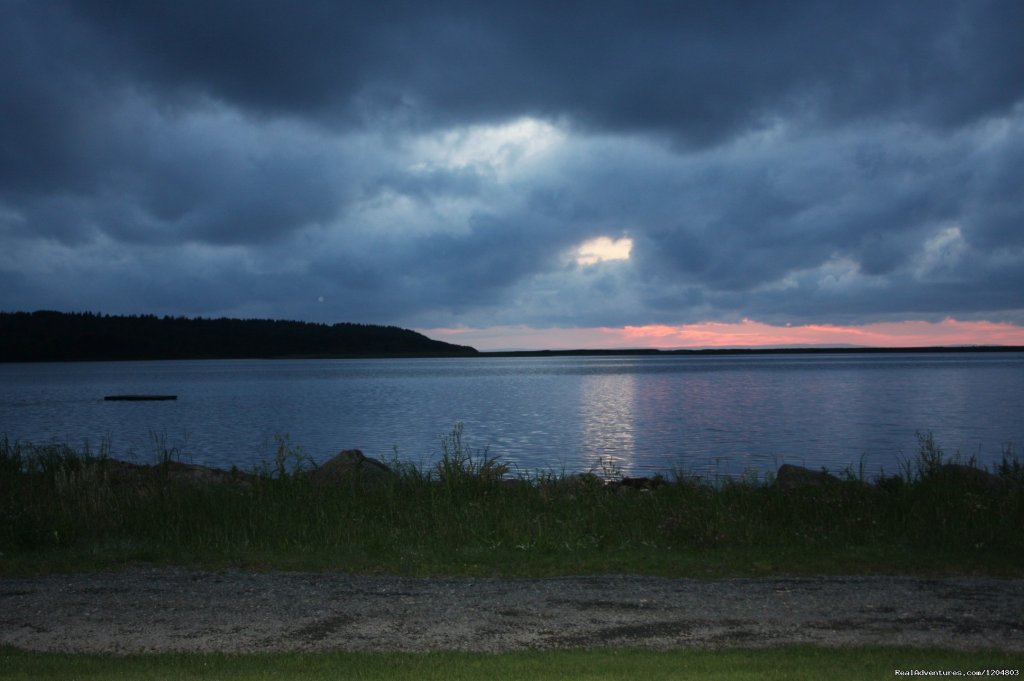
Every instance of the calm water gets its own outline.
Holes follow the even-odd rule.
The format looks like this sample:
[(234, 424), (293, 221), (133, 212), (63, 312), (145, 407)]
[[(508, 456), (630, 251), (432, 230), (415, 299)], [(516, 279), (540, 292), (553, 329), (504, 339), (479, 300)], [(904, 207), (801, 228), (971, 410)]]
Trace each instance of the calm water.
[[(360, 448), (369, 455), (426, 464), (440, 453), (439, 437), (462, 421), (467, 442), (525, 470), (582, 471), (611, 462), (628, 475), (677, 470), (720, 475), (772, 470), (784, 462), (837, 470), (862, 467), (869, 474), (898, 471), (900, 459), (917, 453), (916, 432), (932, 432), (945, 451), (973, 455), (983, 464), (999, 462), (1004, 445), (1024, 446), (1024, 353), (977, 354), (676, 357), (475, 358), (471, 359), (196, 361), (26, 364), (0, 364), (0, 432), (22, 441), (99, 445), (107, 440), (114, 456), (146, 462), (154, 460), (154, 436), (186, 451), (185, 460), (213, 466), (250, 468), (272, 458), (275, 436), (285, 434), (318, 462), (344, 448)], [(178, 394), (176, 402), (104, 402), (102, 396), (117, 393)]]

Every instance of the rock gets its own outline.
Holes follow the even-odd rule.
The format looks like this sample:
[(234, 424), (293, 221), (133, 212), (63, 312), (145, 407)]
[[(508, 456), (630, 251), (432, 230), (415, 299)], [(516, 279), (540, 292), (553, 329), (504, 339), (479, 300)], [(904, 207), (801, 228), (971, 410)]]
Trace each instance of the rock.
[(969, 465), (950, 463), (944, 463), (934, 471), (933, 478), (977, 490), (989, 490), (1005, 484), (1002, 478), (978, 467)]
[(630, 490), (651, 491), (660, 487), (666, 484), (665, 480), (661, 475), (652, 477), (625, 477), (620, 480), (609, 483), (609, 487), (617, 491)]
[(583, 473), (574, 473), (561, 478), (560, 484), (573, 489), (580, 488), (597, 488), (605, 486), (605, 480), (593, 473), (589, 472)]
[(837, 484), (841, 482), (839, 478), (823, 470), (813, 470), (800, 466), (785, 464), (778, 469), (774, 485), (780, 490), (790, 490), (809, 487), (817, 487), (829, 484)]
[(230, 471), (172, 460), (152, 465), (137, 464), (113, 459), (106, 459), (97, 464), (112, 484), (132, 486), (148, 486), (161, 481), (177, 483), (183, 482), (199, 484), (222, 483), (236, 483), (251, 484), (257, 476), (234, 469)]
[(309, 471), (305, 474), (310, 481), (319, 484), (331, 484), (358, 479), (371, 482), (377, 482), (385, 480), (393, 474), (390, 468), (382, 462), (374, 458), (365, 456), (359, 449), (351, 449), (342, 451), (316, 468)]

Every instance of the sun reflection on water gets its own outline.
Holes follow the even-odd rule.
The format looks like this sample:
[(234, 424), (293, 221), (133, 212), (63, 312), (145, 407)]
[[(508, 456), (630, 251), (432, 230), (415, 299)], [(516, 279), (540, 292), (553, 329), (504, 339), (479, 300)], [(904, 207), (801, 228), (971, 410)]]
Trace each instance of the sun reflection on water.
[(581, 434), (583, 457), (588, 467), (596, 473), (629, 475), (635, 464), (636, 443), (635, 436), (636, 375), (630, 373), (593, 374), (583, 379), (581, 386)]

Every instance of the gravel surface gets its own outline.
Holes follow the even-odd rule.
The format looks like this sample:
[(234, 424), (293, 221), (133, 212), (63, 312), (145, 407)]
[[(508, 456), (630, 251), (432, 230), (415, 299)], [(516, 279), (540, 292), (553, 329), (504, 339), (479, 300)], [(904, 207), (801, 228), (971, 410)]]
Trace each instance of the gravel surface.
[(501, 651), (528, 648), (635, 646), (658, 648), (739, 646), (753, 647), (800, 643), (824, 645), (882, 644), (1024, 651), (1024, 581), (981, 578), (849, 577), (701, 580), (619, 576), (511, 579), (374, 577), (329, 573), (206, 572), (175, 568), (133, 568), (121, 572), (0, 578), (0, 644), (41, 651), (134, 653), (164, 651), (227, 652), (349, 650), (420, 651), (442, 649)]

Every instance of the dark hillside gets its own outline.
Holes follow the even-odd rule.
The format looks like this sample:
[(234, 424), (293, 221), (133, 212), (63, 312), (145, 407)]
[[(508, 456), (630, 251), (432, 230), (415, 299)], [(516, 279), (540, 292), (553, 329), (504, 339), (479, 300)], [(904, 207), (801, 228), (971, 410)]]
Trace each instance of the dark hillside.
[(182, 317), (126, 316), (39, 311), (0, 314), (0, 361), (138, 360), (153, 359), (311, 357), (351, 356), (460, 356), (477, 354), (475, 349), (434, 340), (416, 332), (398, 327), (344, 323), (330, 325), (291, 321), (187, 318)]

